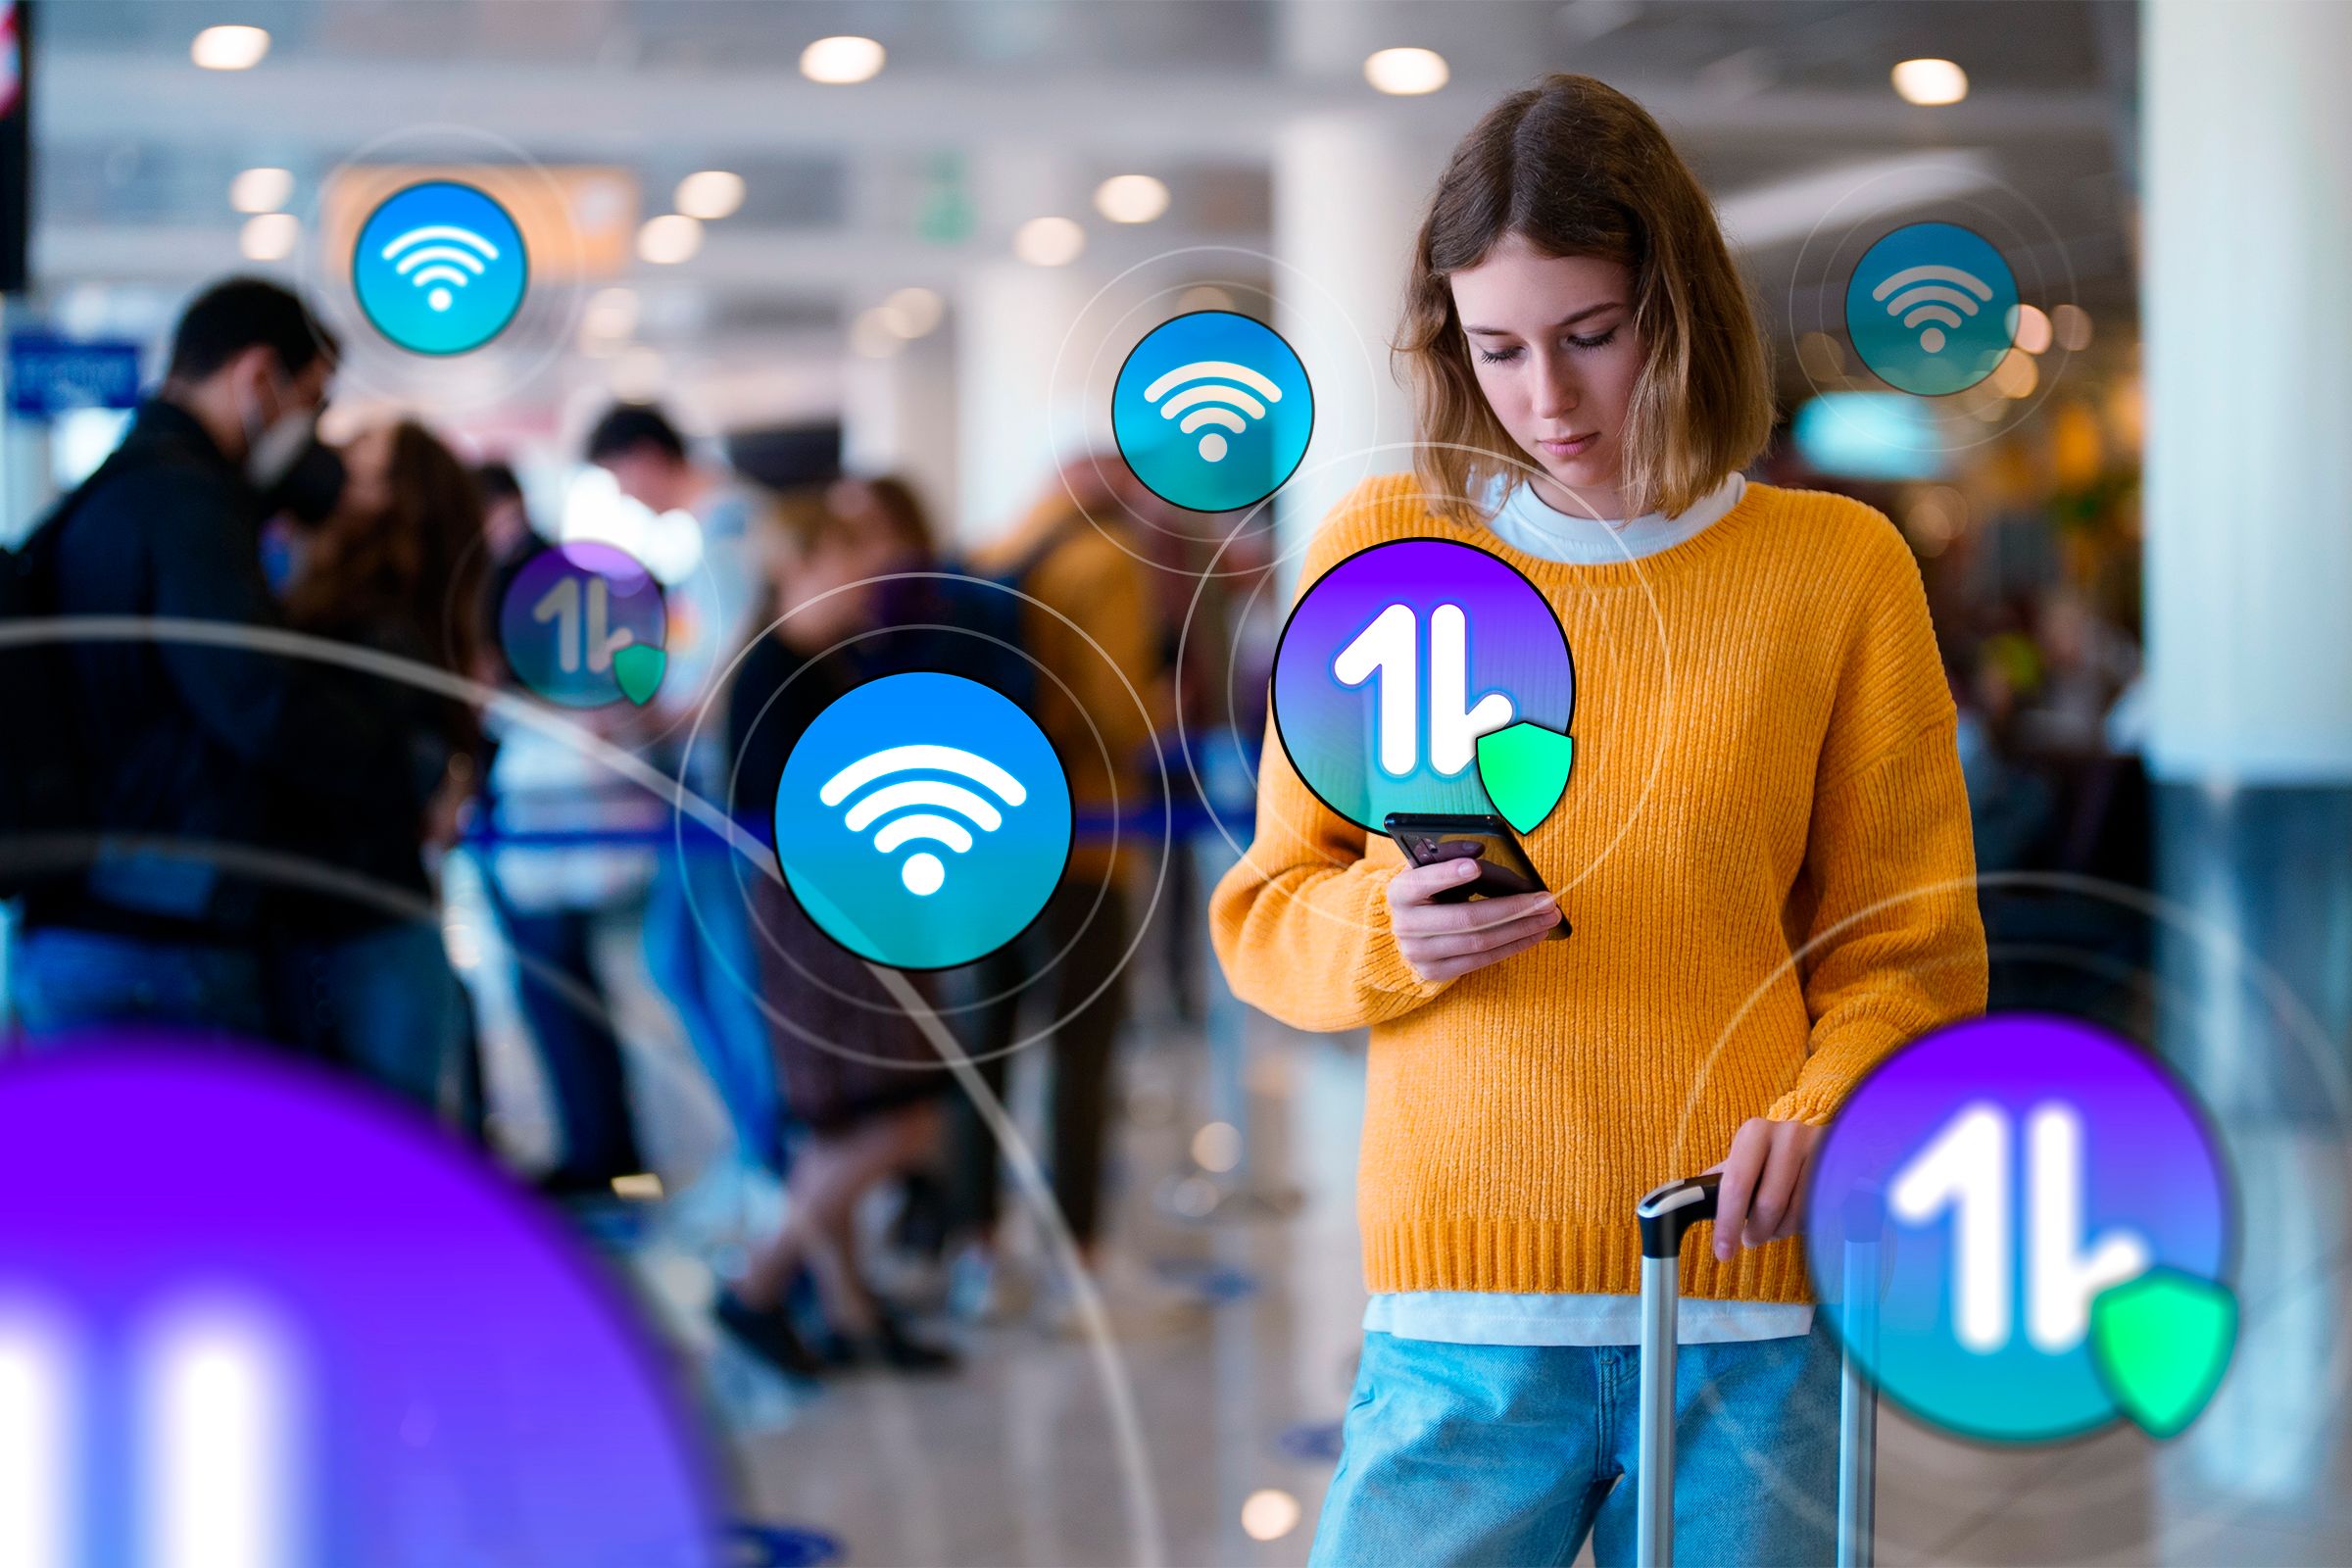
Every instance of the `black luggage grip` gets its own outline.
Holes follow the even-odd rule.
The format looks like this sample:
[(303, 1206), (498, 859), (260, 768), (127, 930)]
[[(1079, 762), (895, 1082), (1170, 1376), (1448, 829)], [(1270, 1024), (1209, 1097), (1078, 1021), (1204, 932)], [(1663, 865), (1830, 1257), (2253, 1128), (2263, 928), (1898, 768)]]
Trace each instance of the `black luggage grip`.
[(1636, 1207), (1645, 1258), (1678, 1258), (1684, 1237), (1694, 1224), (1715, 1219), (1721, 1174), (1710, 1172), (1664, 1184), (1645, 1195)]

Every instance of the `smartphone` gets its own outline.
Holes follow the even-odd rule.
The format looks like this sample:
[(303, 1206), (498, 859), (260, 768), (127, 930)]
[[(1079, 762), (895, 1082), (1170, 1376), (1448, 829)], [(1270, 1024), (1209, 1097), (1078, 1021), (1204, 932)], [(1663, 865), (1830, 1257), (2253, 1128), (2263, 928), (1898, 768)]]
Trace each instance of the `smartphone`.
[[(1546, 886), (1507, 823), (1499, 815), (1391, 813), (1384, 820), (1384, 828), (1411, 863), (1419, 867), (1453, 858), (1475, 858), (1481, 862), (1480, 876), (1474, 881), (1436, 894), (1432, 902), (1444, 903), (1543, 892)], [(1572, 933), (1566, 918), (1546, 933), (1546, 940), (1563, 939)]]

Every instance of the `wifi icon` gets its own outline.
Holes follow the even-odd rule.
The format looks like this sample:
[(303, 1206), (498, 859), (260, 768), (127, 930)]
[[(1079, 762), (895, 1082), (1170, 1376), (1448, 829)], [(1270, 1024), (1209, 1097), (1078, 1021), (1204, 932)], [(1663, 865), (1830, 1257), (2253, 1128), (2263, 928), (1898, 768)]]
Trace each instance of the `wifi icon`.
[(948, 673), (916, 671), (872, 680), (834, 700), (801, 734), (783, 767), (774, 803), (774, 840), (785, 882), (802, 908), (829, 938), (863, 958), (905, 969), (936, 969), (972, 962), (1012, 941), (1039, 915), (1059, 882), (1072, 844), (1073, 814), (1066, 775), (1050, 742), (1027, 711), (987, 685)]
[(1144, 484), (1162, 499), (1189, 510), (1219, 513), (1256, 505), (1288, 479), (1301, 461), (1313, 427), (1313, 394), (1302, 364), (1287, 342), (1269, 327), (1234, 311), (1200, 311), (1176, 317), (1152, 329), (1129, 355), (1119, 373), (1112, 397), (1112, 428), (1122, 455)]
[(1931, 220), (1899, 226), (1879, 238), (1863, 255), (1848, 281), (1843, 308), (1848, 335), (1861, 359), (1879, 377), (1903, 392), (1938, 397), (1963, 390), (1987, 377), (2011, 349), (2020, 299), (2014, 273), (1998, 249), (1972, 229)]
[[(844, 821), (851, 832), (860, 832), (888, 815), (872, 839), (874, 851), (887, 856), (911, 841), (937, 842), (959, 854), (970, 851), (975, 841), (965, 820), (990, 833), (1002, 826), (1004, 817), (992, 801), (958, 784), (930, 777), (899, 779), (853, 801)], [(952, 772), (984, 786), (1011, 808), (1025, 804), (1029, 793), (1016, 777), (987, 759), (952, 746), (919, 743), (890, 747), (858, 760), (836, 773), (818, 792), (822, 805), (836, 808), (869, 783), (893, 774), (915, 770)], [(918, 851), (900, 865), (900, 879), (908, 892), (922, 898), (938, 893), (945, 883), (945, 863), (929, 851)]]
[(379, 203), (361, 229), (353, 252), (352, 282), (361, 309), (374, 328), (400, 347), (422, 355), (452, 355), (483, 346), (506, 327), (518, 311), (528, 284), (528, 257), (520, 229), (503, 206), (475, 186), (438, 179), (410, 186)]

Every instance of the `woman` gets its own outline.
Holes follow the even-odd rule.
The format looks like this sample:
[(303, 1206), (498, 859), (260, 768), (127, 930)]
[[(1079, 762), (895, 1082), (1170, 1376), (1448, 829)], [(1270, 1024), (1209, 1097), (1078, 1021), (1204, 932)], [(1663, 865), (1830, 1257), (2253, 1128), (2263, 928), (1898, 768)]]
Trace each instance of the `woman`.
[[(826, 937), (771, 876), (746, 871), (762, 992), (770, 1003), (770, 1032), (782, 1103), (802, 1134), (788, 1163), (785, 1225), (715, 1302), (717, 1320), (742, 1343), (788, 1373), (872, 1361), (908, 1371), (944, 1371), (956, 1364), (952, 1352), (917, 1338), (867, 1285), (858, 1257), (856, 1215), (862, 1198), (885, 1182), (934, 1166), (943, 1130), (939, 1100), (950, 1085), (936, 1052), (862, 962)], [(880, 619), (878, 575), (896, 569), (907, 542), (895, 528), (875, 527), (861, 514), (800, 506), (793, 514), (798, 539), (769, 559), (783, 616), (747, 651), (732, 679), (726, 711), (733, 767), (730, 796), (738, 819), (767, 821), (784, 765), (795, 742), (831, 701), (864, 680), (907, 666), (892, 657), (914, 653), (917, 630), (893, 631)], [(814, 1348), (800, 1334), (787, 1305), (793, 1282), (807, 1268), (825, 1321)]]
[[(364, 433), (343, 452), (347, 480), (334, 515), (306, 544), (284, 607), (292, 626), (450, 672), (469, 674), (475, 669), (482, 508), (472, 476), (456, 456), (423, 426), (406, 420)], [(421, 1105), (436, 1106), (466, 1035), (466, 998), (446, 956), (437, 918), (412, 919), (371, 904), (320, 891), (287, 894), (281, 901), (273, 988), (283, 1026), (301, 1045), (339, 1057)], [(319, 865), (430, 905), (438, 899), (425, 851), (454, 839), (457, 808), (471, 790), (482, 741), (469, 706), (403, 683), (355, 672), (344, 676), (410, 760), (403, 811), (353, 814), (313, 796), (290, 792), (273, 808), (294, 842)]]
[[(1337, 508), (1309, 549), (1301, 581), (1381, 541), (1429, 535), (1476, 545), (1518, 567), (1560, 616), (1578, 666), (1577, 773), (1562, 804), (1525, 840), (1549, 891), (1470, 904), (1434, 902), (1471, 866), (1403, 867), (1394, 848), (1323, 808), (1274, 743), (1266, 746), (1254, 847), (1214, 895), (1212, 936), (1237, 993), (1302, 1029), (1372, 1028), (1358, 1200), (1371, 1303), (1356, 1394), (1313, 1554), (1317, 1563), (1570, 1562), (1589, 1532), (1601, 1564), (1630, 1559), (1634, 1535), (1637, 1197), (1712, 1162), (1724, 1175), (1712, 1245), (1685, 1262), (1677, 1545), (1695, 1562), (1826, 1561), (1832, 1554), (1837, 1354), (1812, 1315), (1794, 1234), (1804, 1172), (1825, 1122), (1873, 1061), (1922, 1029), (1982, 1008), (1986, 968), (1952, 712), (1915, 563), (1887, 519), (1853, 501), (1741, 480), (1770, 427), (1760, 334), (1705, 195), (1647, 114), (1597, 80), (1558, 74), (1500, 102), (1452, 153), (1418, 236), (1398, 355), (1415, 388), (1421, 442), (1414, 474), (1371, 480)], [(1574, 906), (1575, 934), (1547, 943), (1563, 896)]]

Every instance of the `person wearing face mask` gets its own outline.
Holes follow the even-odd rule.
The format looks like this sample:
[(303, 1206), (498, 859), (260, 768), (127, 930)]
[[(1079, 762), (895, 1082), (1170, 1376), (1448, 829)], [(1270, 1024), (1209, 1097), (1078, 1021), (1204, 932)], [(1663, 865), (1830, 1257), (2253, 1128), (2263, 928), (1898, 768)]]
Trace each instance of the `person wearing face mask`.
[[(10, 979), (16, 1020), (30, 1037), (130, 1022), (266, 1038), (268, 1024), (259, 946), (265, 889), (301, 869), (272, 837), (267, 802), (283, 789), (354, 813), (384, 809), (404, 773), (379, 725), (316, 663), (237, 642), (238, 629), (276, 634), (286, 626), (262, 568), (261, 533), (271, 516), (322, 519), (343, 488), (340, 462), (315, 438), (336, 346), (296, 296), (266, 280), (238, 278), (209, 287), (180, 318), (162, 388), (141, 408), (124, 442), (44, 525), (54, 533), (48, 600), (59, 616), (148, 618), (152, 637), (73, 642), (60, 665), (69, 732), (53, 740), (78, 752), (77, 829), (91, 850), (75, 869), (28, 889)], [(226, 641), (192, 641), (170, 623), (194, 621), (227, 632)]]

